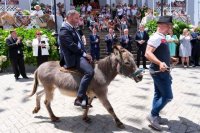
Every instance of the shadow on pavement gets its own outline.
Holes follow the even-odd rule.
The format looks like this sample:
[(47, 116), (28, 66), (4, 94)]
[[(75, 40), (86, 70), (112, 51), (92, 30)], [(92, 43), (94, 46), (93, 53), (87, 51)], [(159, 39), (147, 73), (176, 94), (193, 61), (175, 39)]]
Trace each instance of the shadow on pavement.
[(4, 100), (8, 100), (12, 98), (10, 97), (9, 97), (6, 96), (2, 99)]
[(141, 95), (134, 95), (134, 97), (141, 99), (147, 99), (147, 96)]
[(196, 104), (188, 103), (188, 105), (193, 106), (199, 108), (200, 108), (200, 104)]
[(0, 76), (7, 75), (11, 73), (4, 72), (0, 72)]
[[(167, 133), (165, 132), (170, 133), (200, 133), (200, 125), (186, 118), (182, 117), (179, 116), (179, 119), (181, 120), (170, 120), (166, 122), (164, 123), (166, 124), (161, 125), (162, 127), (162, 132)], [(150, 131), (154, 133), (159, 133), (161, 132), (154, 129), (150, 127), (152, 126), (148, 126), (152, 129), (150, 130), (146, 130), (149, 131)], [(143, 133), (147, 133), (146, 131)]]
[(142, 110), (143, 111), (148, 109), (144, 106), (142, 105), (130, 105), (130, 107), (132, 107), (136, 109)]
[(192, 121), (186, 118), (182, 117), (179, 116), (180, 121), (179, 119), (179, 121), (175, 120), (170, 120), (168, 124), (169, 129), (167, 130), (170, 132), (175, 133), (173, 132), (180, 133), (178, 132), (183, 133), (199, 133), (200, 131), (200, 125), (195, 123)]
[(190, 96), (198, 96), (198, 94), (194, 93), (187, 92), (183, 92), (183, 94)]
[(35, 80), (31, 77), (29, 77), (29, 79), (18, 78), (20, 79), (15, 82), (27, 82)]
[(112, 133), (116, 131), (128, 132), (137, 133), (153, 133), (150, 129), (146, 129), (146, 128), (139, 129), (130, 125), (126, 125), (124, 122), (125, 128), (126, 129), (121, 129), (116, 127), (115, 123), (110, 115), (98, 115), (98, 114), (94, 116), (89, 116), (91, 119), (91, 123), (87, 123), (82, 120), (82, 116), (76, 116), (60, 117), (60, 122), (56, 122), (56, 123), (51, 122), (49, 118), (40, 116), (35, 116), (35, 118), (41, 119), (41, 121), (35, 123), (50, 123), (54, 124), (54, 127), (60, 130), (65, 131), (76, 133), (86, 132), (89, 133), (98, 133), (96, 132), (103, 133)]
[(0, 107), (0, 113), (5, 111), (5, 109), (1, 109)]
[(146, 87), (136, 87), (144, 91), (150, 91), (150, 89)]
[(9, 87), (4, 91), (10, 91), (14, 89), (10, 87)]

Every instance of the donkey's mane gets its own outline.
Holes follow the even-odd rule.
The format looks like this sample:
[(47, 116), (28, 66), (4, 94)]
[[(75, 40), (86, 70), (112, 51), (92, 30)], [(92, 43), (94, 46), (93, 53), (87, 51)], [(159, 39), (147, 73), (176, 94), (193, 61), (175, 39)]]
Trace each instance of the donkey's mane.
[(102, 59), (101, 59), (97, 62), (98, 66), (99, 69), (103, 71), (101, 72), (108, 73), (109, 73), (111, 67), (114, 68), (112, 67), (116, 65), (116, 63), (112, 61), (115, 59), (111, 58), (114, 56), (110, 55), (106, 57)]

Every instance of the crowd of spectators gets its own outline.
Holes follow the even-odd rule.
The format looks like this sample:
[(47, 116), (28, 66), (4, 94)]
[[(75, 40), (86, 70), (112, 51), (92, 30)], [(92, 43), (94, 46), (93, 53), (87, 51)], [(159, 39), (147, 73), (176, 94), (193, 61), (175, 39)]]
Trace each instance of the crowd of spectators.
[[(185, 1), (173, 1), (175, 2), (171, 2), (171, 5), (173, 7), (185, 7), (186, 3), (185, 5)], [(157, 4), (156, 5), (159, 7), (163, 4), (159, 1), (155, 3)], [(164, 2), (163, 5), (165, 6), (169, 6), (170, 4), (170, 3), (168, 3)]]
[[(149, 21), (155, 19), (154, 13), (152, 9), (148, 8), (147, 6), (139, 7), (137, 5), (123, 4), (117, 4), (119, 5), (112, 4), (111, 7), (108, 5), (102, 6), (99, 10), (93, 9), (93, 5), (92, 7), (89, 2), (88, 4), (84, 4), (76, 6), (72, 4), (70, 6), (71, 11), (74, 9), (80, 12), (79, 29), (81, 31), (88, 27), (91, 32), (90, 40), (88, 40), (90, 45), (90, 50), (93, 56), (97, 61), (100, 57), (99, 46), (100, 45), (99, 40), (104, 39), (106, 43), (106, 51), (108, 55), (112, 52), (111, 47), (117, 43), (119, 43), (125, 48), (130, 51), (132, 51), (131, 45), (135, 40), (134, 35), (130, 35), (128, 31), (131, 25), (137, 25), (139, 31), (139, 25), (145, 25)], [(177, 37), (172, 33), (167, 36), (170, 45), (173, 45), (173, 49), (171, 46), (171, 55), (174, 56), (178, 55), (182, 57), (183, 55), (182, 47), (183, 43), (183, 38), (179, 38), (181, 43), (181, 48), (178, 53), (175, 53), (178, 41)], [(31, 12), (30, 16), (41, 16), (44, 14), (51, 14), (51, 6), (47, 5), (46, 4), (42, 10), (40, 6), (36, 5), (35, 10)], [(164, 15), (181, 16), (186, 16), (185, 12), (182, 10), (179, 12), (173, 9), (171, 14), (168, 10), (164, 10)], [(58, 10), (58, 15), (62, 16), (64, 21), (65, 16), (64, 3), (57, 3)], [(17, 9), (14, 15), (21, 20), (22, 16), (23, 17), (21, 9)], [(176, 1), (172, 5), (182, 5), (185, 3)], [(87, 44), (85, 35), (83, 34), (81, 35), (85, 45)], [(96, 35), (95, 30), (99, 34), (98, 38), (98, 43), (96, 43), (94, 39), (96, 39)], [(100, 32), (108, 32), (107, 36), (101, 36)], [(119, 36), (114, 32), (119, 32), (120, 34)], [(94, 43), (99, 48), (93, 46)], [(188, 66), (188, 58), (186, 59), (187, 64)], [(144, 57), (144, 51), (141, 56)], [(160, 4), (158, 1), (157, 5), (160, 6)], [(146, 68), (146, 64), (142, 65)], [(192, 56), (190, 54), (188, 57)], [(145, 59), (142, 60), (145, 61)]]

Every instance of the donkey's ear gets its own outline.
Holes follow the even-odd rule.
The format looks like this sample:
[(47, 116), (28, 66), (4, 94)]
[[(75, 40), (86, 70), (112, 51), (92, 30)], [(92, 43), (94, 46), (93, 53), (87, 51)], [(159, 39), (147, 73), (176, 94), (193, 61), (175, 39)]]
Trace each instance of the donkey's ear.
[(119, 45), (114, 45), (116, 46), (113, 46), (114, 55), (116, 52), (117, 54), (121, 52), (122, 53), (126, 51), (123, 47)]
[(116, 56), (120, 54), (119, 51), (120, 53), (120, 46), (119, 45), (115, 45), (114, 47), (113, 45), (113, 52), (115, 56), (116, 54)]

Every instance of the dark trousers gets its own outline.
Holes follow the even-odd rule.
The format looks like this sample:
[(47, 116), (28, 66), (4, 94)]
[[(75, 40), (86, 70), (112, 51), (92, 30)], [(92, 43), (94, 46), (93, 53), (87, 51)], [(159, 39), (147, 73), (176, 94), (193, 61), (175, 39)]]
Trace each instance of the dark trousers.
[(86, 93), (89, 85), (94, 75), (94, 71), (92, 67), (87, 60), (83, 57), (81, 57), (80, 60), (80, 64), (77, 66), (76, 67), (82, 74), (83, 72), (83, 77), (82, 77), (78, 91), (77, 96), (82, 98), (86, 98)]
[(14, 74), (14, 77), (17, 78), (20, 76), (21, 73), (22, 77), (26, 77), (25, 67), (24, 64), (24, 60), (22, 55), (19, 55), (14, 58), (12, 58), (10, 59), (12, 66)]
[(100, 58), (100, 48), (98, 47), (91, 49), (91, 55), (94, 61), (95, 60), (99, 60)]
[(42, 63), (49, 61), (48, 60), (48, 55), (42, 55), (42, 49), (39, 45), (38, 50), (37, 63), (38, 68)]
[(41, 55), (39, 56), (37, 56), (37, 65), (38, 67), (43, 63), (48, 61), (48, 55), (42, 55), (44, 56)]
[(139, 46), (137, 52), (137, 65), (139, 68), (140, 64), (140, 60), (142, 56), (143, 63), (143, 65), (144, 69), (146, 66), (146, 59), (145, 55), (146, 45), (144, 46)]
[(107, 43), (106, 46), (106, 50), (108, 55), (110, 55), (112, 52), (112, 44), (111, 43)]
[(199, 64), (200, 50), (199, 52), (200, 48), (200, 46), (197, 45), (200, 45), (200, 44), (193, 44), (198, 46), (193, 46), (192, 51), (192, 56), (191, 54), (193, 63), (195, 66), (199, 65)]

